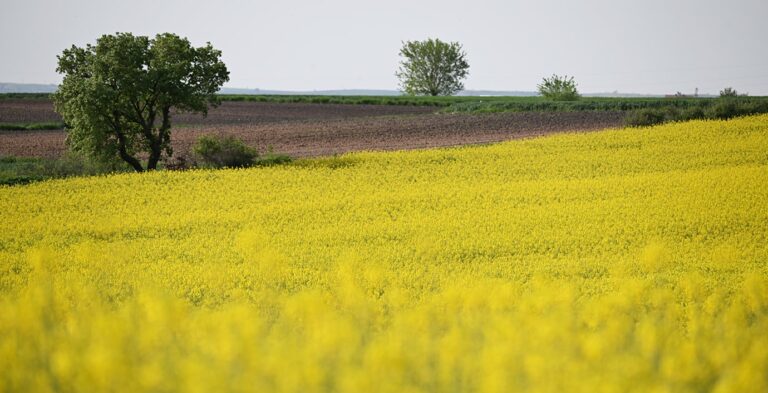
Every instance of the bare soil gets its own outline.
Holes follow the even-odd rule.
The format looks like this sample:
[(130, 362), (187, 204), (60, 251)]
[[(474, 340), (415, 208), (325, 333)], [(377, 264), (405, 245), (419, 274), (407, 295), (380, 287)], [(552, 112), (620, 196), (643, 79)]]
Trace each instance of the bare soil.
[[(595, 130), (622, 125), (623, 112), (537, 112), (482, 114), (438, 114), (433, 107), (365, 105), (300, 104), (244, 102), (225, 102), (218, 108), (211, 110), (207, 118), (178, 113), (174, 118), (172, 141), (176, 155), (187, 155), (196, 138), (205, 134), (236, 135), (262, 152), (271, 147), (274, 151), (297, 157), (329, 155), (362, 150), (397, 150), (494, 142), (512, 139), (544, 135), (557, 132)], [(48, 131), (16, 131), (0, 132), (0, 155), (58, 157), (66, 151), (64, 130)], [(25, 100), (23, 103), (0, 101), (0, 121), (59, 121), (50, 103)]]
[(61, 121), (61, 117), (55, 112), (52, 102), (46, 99), (9, 99), (7, 100), (0, 100), (0, 122), (5, 123), (45, 122), (54, 122)]
[[(436, 111), (436, 107), (387, 105), (353, 105), (331, 104), (251, 102), (224, 101), (220, 106), (210, 109), (207, 117), (198, 114), (176, 113), (173, 118), (174, 125), (211, 125), (234, 124), (259, 124), (301, 120), (341, 119), (360, 117), (431, 113)], [(62, 121), (61, 117), (54, 111), (53, 103), (46, 99), (10, 99), (0, 101), (0, 122), (13, 123)]]

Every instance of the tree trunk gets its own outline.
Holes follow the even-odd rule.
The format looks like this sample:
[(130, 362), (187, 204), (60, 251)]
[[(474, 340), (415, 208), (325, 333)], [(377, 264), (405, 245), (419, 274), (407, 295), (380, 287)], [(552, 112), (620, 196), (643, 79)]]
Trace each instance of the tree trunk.
[(121, 158), (122, 159), (127, 162), (133, 167), (136, 172), (142, 172), (145, 170), (144, 169), (139, 161), (134, 157), (126, 153), (124, 149), (121, 149), (119, 153), (119, 154)]
[(150, 155), (148, 159), (147, 166), (147, 170), (155, 170), (157, 167), (157, 165), (161, 156), (161, 150), (157, 143), (156, 143), (151, 146), (151, 150)]
[(160, 159), (162, 154), (162, 138), (159, 134), (156, 138), (152, 133), (151, 129), (146, 132), (148, 139), (150, 143), (150, 152), (147, 164), (147, 170), (155, 170)]
[[(170, 143), (170, 107), (168, 106), (162, 108), (162, 123), (158, 131), (156, 138), (151, 138), (150, 154), (147, 166), (147, 170), (155, 170), (162, 155), (162, 152), (166, 145)], [(151, 129), (149, 132), (151, 136)]]
[(139, 160), (127, 153), (125, 136), (118, 130), (114, 130), (117, 136), (118, 142), (118, 150), (120, 158), (127, 162), (133, 167), (136, 172), (143, 172), (144, 170)]

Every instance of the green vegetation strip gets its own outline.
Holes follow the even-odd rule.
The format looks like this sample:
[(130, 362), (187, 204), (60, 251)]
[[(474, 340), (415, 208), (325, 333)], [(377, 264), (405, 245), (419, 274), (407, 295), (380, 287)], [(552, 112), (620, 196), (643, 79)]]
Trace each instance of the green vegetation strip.
[[(311, 95), (218, 95), (222, 101), (237, 101), (258, 102), (281, 103), (306, 103), (329, 104), (372, 105), (393, 105), (416, 106), (432, 106), (445, 107), (450, 106), (458, 102), (466, 102), (477, 101), (479, 97), (466, 97), (442, 96), (438, 97), (424, 96), (336, 96)], [(503, 99), (516, 98), (518, 97), (494, 97), (497, 99)]]
[(0, 93), (0, 100), (9, 100), (28, 99), (33, 100), (46, 99), (50, 99), (52, 94), (50, 93)]
[(61, 122), (37, 122), (33, 123), (0, 123), (0, 131), (20, 131), (43, 130), (54, 130), (61, 129), (65, 128), (65, 123)]
[[(221, 101), (242, 101), (255, 102), (343, 104), (359, 105), (363, 104), (378, 105), (404, 105), (445, 107), (444, 112), (461, 112), (476, 113), (521, 111), (576, 111), (599, 110), (622, 111), (653, 107), (687, 107), (699, 105), (707, 105), (718, 100), (713, 98), (664, 98), (660, 97), (622, 98), (588, 97), (575, 101), (553, 101), (537, 96), (405, 96), (329, 96), (307, 95), (219, 95)], [(768, 100), (768, 97), (751, 97), (746, 99)]]
[(717, 106), (726, 100), (730, 102), (736, 102), (741, 106), (747, 106), (760, 107), (768, 105), (768, 97), (743, 97), (730, 99), (710, 98), (585, 98), (575, 101), (549, 101), (539, 97), (514, 99), (518, 97), (509, 97), (509, 100), (482, 100), (471, 102), (458, 102), (443, 110), (452, 113), (484, 113), (507, 112), (526, 112), (531, 111), (544, 112), (583, 111), (631, 111), (650, 108), (654, 109), (667, 108), (682, 110), (694, 108), (705, 109)]
[[(522, 112), (534, 111), (540, 112), (585, 111), (633, 111), (645, 109), (663, 109), (670, 108), (679, 111), (700, 109), (704, 111), (719, 105), (725, 99), (744, 107), (761, 108), (768, 105), (768, 97), (704, 98), (680, 97), (634, 97), (630, 98), (584, 97), (576, 101), (553, 101), (536, 96), (446, 96), (342, 96), (304, 95), (245, 95), (224, 94), (217, 96), (223, 101), (282, 103), (343, 104), (354, 105), (396, 105), (441, 107), (444, 113), (477, 113)], [(50, 95), (42, 93), (9, 93), (0, 95), (0, 99), (41, 99), (50, 98)], [(761, 109), (749, 113), (764, 113)], [(40, 128), (24, 128), (28, 129), (42, 129)]]
[[(723, 100), (716, 98), (670, 98), (658, 97), (626, 98), (588, 97), (575, 101), (553, 101), (537, 96), (451, 96), (447, 97), (415, 96), (326, 96), (304, 95), (219, 95), (221, 101), (240, 101), (286, 103), (314, 103), (359, 105), (363, 104), (378, 105), (403, 105), (444, 107), (443, 111), (449, 113), (483, 113), (536, 111), (540, 112), (581, 111), (629, 111), (647, 108), (674, 108), (679, 109), (712, 107)], [(741, 97), (732, 99), (747, 104), (768, 103), (768, 97)]]
[(630, 112), (625, 117), (624, 122), (626, 126), (641, 127), (677, 121), (701, 120), (705, 119), (714, 120), (727, 120), (737, 117), (768, 113), (768, 100), (762, 99), (751, 99), (741, 97), (737, 98), (722, 98), (707, 102), (708, 105), (698, 105), (686, 107), (679, 107), (669, 106), (640, 108)]
[(0, 156), (0, 186), (7, 185), (19, 185), (49, 179), (79, 176), (89, 176), (120, 172), (125, 172), (130, 170), (124, 163), (104, 163), (94, 162), (77, 156), (73, 154), (68, 154), (63, 157), (54, 159), (49, 158), (29, 157)]

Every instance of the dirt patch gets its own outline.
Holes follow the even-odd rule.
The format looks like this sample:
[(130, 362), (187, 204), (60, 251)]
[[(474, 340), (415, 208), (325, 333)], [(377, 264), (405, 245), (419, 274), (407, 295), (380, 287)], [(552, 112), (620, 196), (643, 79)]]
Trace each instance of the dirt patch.
[[(221, 106), (212, 109), (207, 117), (181, 113), (175, 115), (172, 142), (177, 155), (188, 154), (190, 147), (201, 134), (235, 135), (263, 152), (271, 146), (274, 151), (298, 157), (329, 155), (361, 150), (395, 150), (493, 142), (547, 134), (554, 132), (592, 130), (618, 126), (622, 123), (623, 112), (539, 112), (479, 114), (438, 114), (435, 107), (288, 103), (223, 102)], [(66, 152), (64, 130), (48, 131), (12, 131), (0, 132), (0, 155), (56, 157)], [(61, 121), (49, 100), (2, 100), (0, 104), (0, 122), (30, 122)]]
[(402, 106), (394, 105), (356, 105), (334, 104), (292, 103), (244, 102), (223, 102), (221, 106), (210, 110), (207, 117), (182, 113), (176, 114), (173, 119), (174, 123), (178, 125), (219, 125), (242, 124), (255, 125), (312, 120), (348, 119), (353, 118), (434, 113), (438, 109), (434, 107)]
[(61, 118), (54, 110), (53, 104), (50, 100), (44, 99), (5, 99), (0, 101), (0, 123), (19, 123), (42, 122), (60, 122)]
[[(310, 104), (232, 103), (212, 111), (208, 119), (191, 119), (173, 129), (172, 144), (177, 155), (187, 154), (191, 146), (201, 134), (236, 135), (262, 152), (271, 147), (275, 151), (297, 157), (329, 155), (362, 150), (397, 150), (494, 142), (525, 137), (537, 136), (557, 132), (594, 130), (622, 125), (623, 112), (540, 112), (480, 114), (391, 114), (390, 111), (407, 110), (430, 112), (435, 108)], [(57, 157), (65, 152), (65, 132), (59, 131), (0, 132), (0, 155)], [(179, 117), (175, 122), (182, 123), (183, 118)]]
[[(249, 102), (224, 101), (220, 106), (210, 109), (207, 117), (198, 114), (180, 113), (175, 113), (173, 117), (173, 125), (265, 124), (278, 122), (310, 120), (343, 119), (361, 117), (401, 115), (406, 114), (421, 114), (432, 113), (436, 111), (435, 107), (402, 106), (394, 105), (355, 105), (331, 104)], [(25, 122), (41, 122), (62, 121), (61, 117), (54, 111), (53, 103), (46, 99), (37, 100), (29, 99), (0, 100), (0, 122), (14, 123)]]
[(173, 140), (178, 151), (188, 151), (192, 143), (202, 134), (224, 134), (235, 135), (263, 151), (270, 146), (275, 150), (297, 157), (329, 155), (362, 150), (393, 150), (449, 146), (493, 142), (542, 135), (555, 132), (592, 130), (618, 126), (624, 117), (622, 112), (575, 112), (541, 113), (529, 112), (474, 115), (458, 114), (439, 114), (305, 122), (296, 122), (266, 125), (259, 125), (196, 127), (177, 129)]

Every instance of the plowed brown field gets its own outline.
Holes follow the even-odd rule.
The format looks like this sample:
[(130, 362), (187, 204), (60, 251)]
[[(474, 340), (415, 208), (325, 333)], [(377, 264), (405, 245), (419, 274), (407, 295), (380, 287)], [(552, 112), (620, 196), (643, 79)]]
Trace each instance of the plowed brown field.
[[(235, 135), (262, 151), (271, 146), (275, 151), (297, 157), (328, 155), (360, 150), (396, 150), (492, 142), (557, 132), (594, 130), (621, 125), (623, 112), (539, 112), (483, 114), (439, 114), (434, 107), (367, 105), (296, 104), (245, 102), (225, 102), (219, 107), (211, 110), (207, 118), (185, 114), (177, 114), (173, 119), (172, 144), (177, 155), (186, 155), (197, 137), (206, 134)], [(65, 132), (61, 130), (48, 131), (0, 131), (0, 155), (57, 157), (66, 151)], [(0, 122), (35, 122), (60, 120), (50, 102), (42, 100), (0, 100)]]

